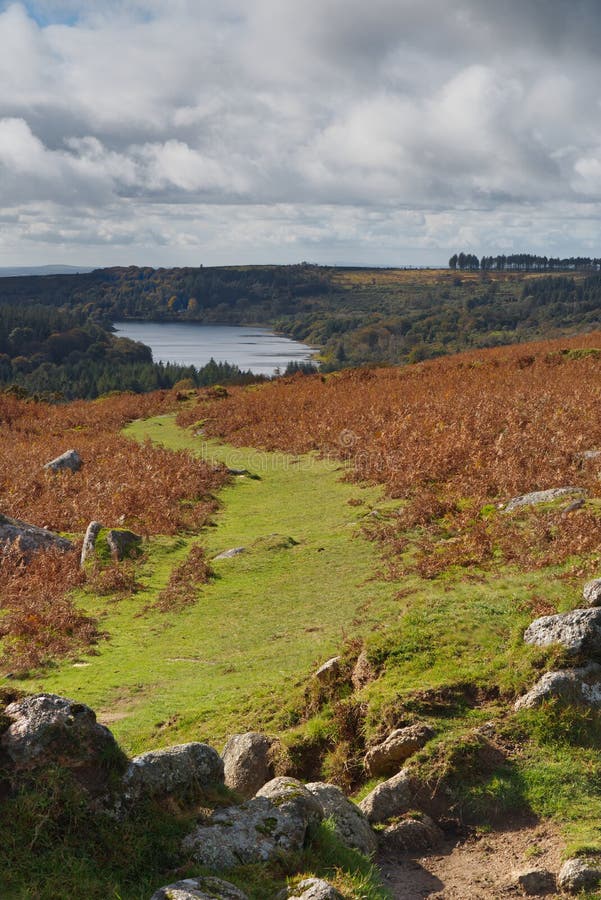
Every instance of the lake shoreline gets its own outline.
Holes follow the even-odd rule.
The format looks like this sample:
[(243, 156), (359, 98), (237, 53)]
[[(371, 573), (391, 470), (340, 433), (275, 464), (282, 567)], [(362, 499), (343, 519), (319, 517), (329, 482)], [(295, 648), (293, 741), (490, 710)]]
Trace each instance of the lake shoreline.
[(254, 374), (270, 376), (280, 374), (289, 364), (312, 365), (317, 369), (316, 357), (319, 350), (263, 325), (236, 325), (199, 321), (183, 321), (175, 319), (159, 319), (124, 318), (112, 322), (111, 330), (118, 337), (125, 337), (142, 343), (152, 351), (153, 359), (157, 363), (193, 366), (198, 369), (212, 361), (238, 366), (242, 371), (250, 371)]

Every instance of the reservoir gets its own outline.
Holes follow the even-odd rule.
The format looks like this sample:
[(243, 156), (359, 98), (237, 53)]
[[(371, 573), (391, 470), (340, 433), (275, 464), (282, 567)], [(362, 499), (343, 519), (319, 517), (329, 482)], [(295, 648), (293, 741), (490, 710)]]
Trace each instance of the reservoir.
[(309, 362), (314, 350), (307, 345), (276, 334), (264, 328), (244, 326), (216, 325), (191, 322), (162, 322), (128, 321), (113, 323), (117, 335), (141, 342), (151, 348), (155, 362), (169, 362), (201, 368), (213, 358), (216, 362), (226, 362), (237, 365), (241, 370), (251, 370), (254, 374), (274, 375), (277, 369), (283, 372), (289, 362)]

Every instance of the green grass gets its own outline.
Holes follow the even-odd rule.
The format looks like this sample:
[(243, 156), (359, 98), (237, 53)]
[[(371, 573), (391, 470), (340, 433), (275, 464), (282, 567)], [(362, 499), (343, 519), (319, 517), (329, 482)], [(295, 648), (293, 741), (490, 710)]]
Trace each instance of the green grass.
[[(526, 573), (505, 566), (489, 572), (452, 573), (429, 581), (412, 574), (397, 582), (385, 579), (378, 544), (364, 538), (360, 521), (374, 507), (391, 514), (396, 505), (383, 499), (380, 488), (361, 487), (344, 480), (344, 471), (337, 463), (312, 456), (299, 457), (229, 447), (180, 429), (169, 416), (132, 424), (127, 431), (132, 439), (157, 441), (173, 449), (187, 448), (233, 467), (248, 469), (251, 476), (237, 477), (219, 495), (221, 506), (212, 525), (199, 534), (156, 538), (147, 543), (145, 560), (137, 566), (143, 588), (134, 595), (116, 601), (83, 593), (79, 599), (87, 611), (100, 616), (107, 637), (95, 654), (59, 664), (39, 676), (16, 683), (22, 689), (54, 691), (92, 705), (130, 754), (188, 740), (204, 740), (219, 748), (231, 732), (257, 729), (280, 732), (291, 758), (315, 751), (329, 773), (346, 760), (336, 757), (335, 742), (351, 744), (339, 694), (317, 699), (313, 717), (299, 723), (304, 691), (316, 666), (343, 649), (348, 638), (361, 636), (378, 677), (352, 700), (366, 706), (365, 730), (368, 739), (415, 718), (432, 723), (438, 736), (416, 762), (420, 772), (446, 787), (457, 810), (478, 821), (528, 811), (556, 820), (564, 830), (569, 852), (601, 851), (601, 764), (597, 761), (601, 732), (596, 722), (556, 710), (515, 717), (512, 700), (561, 659), (556, 652), (525, 647), (521, 636), (540, 597), (560, 611), (578, 606), (578, 588), (558, 578), (558, 568)], [(232, 547), (246, 547), (244, 554), (213, 563), (215, 578), (199, 589), (198, 602), (175, 613), (147, 609), (168, 582), (170, 573), (199, 541), (210, 558)], [(472, 729), (493, 719), (507, 758), (482, 769)], [(345, 874), (351, 896), (382, 897), (356, 887), (358, 875)], [(264, 876), (250, 871), (240, 875), (245, 887)]]
[[(215, 526), (198, 535), (154, 538), (146, 546), (147, 560), (138, 571), (145, 588), (132, 597), (112, 602), (92, 596), (80, 598), (85, 610), (99, 615), (109, 638), (99, 644), (98, 655), (82, 658), (77, 664), (61, 663), (54, 669), (18, 685), (27, 689), (57, 692), (91, 705), (129, 753), (189, 740), (204, 740), (219, 747), (230, 732), (276, 727), (281, 710), (313, 668), (338, 651), (347, 636), (370, 629), (395, 608), (393, 584), (368, 579), (378, 566), (377, 547), (361, 536), (357, 520), (382, 499), (379, 488), (359, 488), (342, 480), (341, 468), (331, 461), (236, 449), (203, 440), (177, 428), (170, 416), (133, 424), (127, 431), (132, 438), (156, 440), (173, 449), (189, 448), (236, 468), (246, 468), (259, 478), (237, 477), (220, 493), (221, 511), (215, 516)], [(200, 590), (197, 604), (177, 613), (142, 612), (166, 584), (172, 568), (186, 557), (192, 543), (200, 541), (211, 557), (232, 547), (245, 546), (247, 553), (212, 564), (217, 577)], [(273, 533), (298, 542), (283, 549), (273, 548)], [(348, 506), (347, 500), (359, 497), (365, 502), (361, 507)]]

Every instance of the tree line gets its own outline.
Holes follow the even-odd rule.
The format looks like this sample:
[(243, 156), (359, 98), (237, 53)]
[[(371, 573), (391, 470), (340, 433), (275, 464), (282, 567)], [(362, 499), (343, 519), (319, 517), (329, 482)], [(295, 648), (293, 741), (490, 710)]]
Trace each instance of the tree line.
[(450, 257), (449, 262), (449, 268), (453, 270), (470, 271), (507, 271), (526, 272), (530, 271), (543, 272), (566, 271), (579, 271), (586, 270), (597, 271), (601, 270), (601, 258), (573, 257), (565, 258), (541, 256), (525, 253), (508, 255), (484, 256), (480, 259), (475, 255), (461, 252)]

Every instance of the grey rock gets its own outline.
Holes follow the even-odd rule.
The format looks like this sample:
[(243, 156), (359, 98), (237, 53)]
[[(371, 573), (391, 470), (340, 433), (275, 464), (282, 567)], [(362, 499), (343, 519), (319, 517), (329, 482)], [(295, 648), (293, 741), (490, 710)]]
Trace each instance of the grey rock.
[(592, 608), (601, 606), (601, 578), (587, 582), (584, 586), (583, 591), (583, 598), (587, 607)]
[(324, 684), (327, 684), (334, 680), (338, 675), (340, 671), (340, 656), (336, 656), (326, 661), (314, 674), (315, 679)]
[(598, 887), (601, 882), (601, 869), (596, 860), (590, 860), (582, 858), (573, 858), (565, 862), (560, 870), (557, 881), (559, 889), (568, 893), (576, 894), (584, 890), (592, 890)]
[(225, 551), (214, 557), (215, 561), (232, 558), (241, 554), (245, 552), (246, 548), (244, 547), (238, 547)]
[(351, 680), (354, 688), (357, 692), (373, 680), (375, 676), (366, 652), (362, 651), (357, 659), (351, 676)]
[(429, 817), (422, 814), (419, 818), (413, 816), (394, 823), (385, 828), (378, 836), (378, 841), (380, 848), (384, 853), (391, 854), (406, 852), (427, 850), (439, 846), (443, 839), (443, 833)]
[(308, 878), (300, 882), (295, 888), (291, 888), (287, 890), (280, 895), (283, 900), (343, 900), (342, 896), (330, 883), (318, 878)]
[(547, 646), (553, 644), (561, 644), (570, 656), (588, 658), (601, 657), (601, 608), (596, 607), (589, 609), (577, 609), (567, 613), (541, 617), (533, 622), (526, 630), (524, 636), (524, 642), (538, 646)]
[(601, 706), (601, 666), (592, 663), (585, 667), (561, 670), (544, 674), (530, 691), (515, 702), (515, 710), (535, 708), (548, 700), (557, 699), (570, 704), (582, 706)]
[(318, 782), (305, 785), (306, 789), (318, 800), (323, 810), (324, 817), (332, 820), (337, 835), (343, 844), (348, 847), (354, 849), (367, 856), (371, 856), (377, 850), (377, 840), (375, 834), (365, 816), (358, 806), (349, 800), (336, 785)]
[(94, 557), (96, 540), (102, 527), (101, 523), (92, 520), (87, 527), (83, 542), (80, 561), (80, 564), (82, 568), (84, 567), (86, 562), (89, 557)]
[(257, 796), (243, 805), (218, 810), (211, 815), (208, 824), (200, 825), (182, 842), (184, 851), (191, 854), (196, 863), (218, 869), (225, 869), (240, 865), (267, 861), (282, 853), (299, 851), (304, 845), (308, 827), (312, 819), (303, 805), (286, 802), (278, 805), (266, 797)]
[(359, 807), (371, 824), (383, 822), (391, 818), (402, 815), (411, 809), (413, 805), (414, 792), (411, 779), (406, 770), (402, 770), (391, 778), (377, 786), (360, 802)]
[(528, 868), (514, 874), (513, 879), (526, 895), (533, 896), (540, 896), (556, 893), (556, 880), (554, 874), (548, 870), (535, 868)]
[(267, 798), (280, 809), (288, 811), (305, 819), (308, 823), (317, 824), (323, 819), (324, 815), (321, 804), (300, 781), (291, 777), (281, 776), (273, 779), (261, 787), (255, 797)]
[(513, 498), (506, 503), (503, 510), (504, 513), (509, 513), (521, 507), (530, 506), (552, 502), (565, 497), (576, 497), (574, 496), (587, 497), (587, 490), (578, 487), (568, 486), (533, 492)]
[(228, 740), (222, 754), (224, 764), (225, 784), (245, 799), (249, 799), (265, 784), (274, 777), (274, 769), (272, 755), (274, 741), (265, 735), (255, 732), (248, 732), (243, 734), (232, 735)]
[(4, 712), (11, 723), (0, 739), (0, 744), (14, 771), (24, 771), (51, 764), (57, 764), (75, 771), (79, 770), (95, 782), (105, 770), (107, 758), (118, 758), (120, 752), (112, 733), (104, 726), (97, 723), (95, 712), (86, 705), (52, 694), (38, 694), (8, 705)]
[(203, 743), (192, 742), (160, 750), (147, 752), (132, 759), (123, 777), (124, 792), (126, 800), (133, 802), (151, 797), (158, 798), (172, 797), (182, 803), (193, 802), (206, 791), (224, 783), (223, 762), (215, 749)]
[(197, 878), (186, 879), (159, 889), (152, 895), (151, 900), (248, 900), (247, 895), (230, 883), (212, 876), (201, 876)]
[(0, 514), (0, 549), (7, 548), (16, 543), (20, 550), (26, 555), (42, 550), (55, 549), (66, 551), (72, 549), (72, 542), (44, 528), (42, 528)]
[(82, 458), (76, 450), (70, 449), (54, 459), (48, 462), (44, 465), (44, 469), (54, 472), (68, 470), (72, 472), (79, 471), (83, 463)]
[(116, 559), (120, 561), (129, 556), (139, 553), (142, 537), (128, 530), (123, 530), (113, 529), (108, 532), (106, 536), (107, 543), (112, 556)]
[(584, 507), (585, 503), (585, 498), (580, 498), (570, 502), (561, 510), (562, 518), (564, 518), (573, 512)]
[(597, 449), (591, 449), (577, 454), (577, 458), (584, 461), (592, 461), (597, 459), (601, 457), (601, 450)]
[(227, 471), (229, 475), (240, 476), (249, 474), (248, 469), (244, 468), (232, 468), (228, 467)]
[(425, 725), (417, 724), (395, 730), (389, 734), (385, 741), (368, 749), (364, 759), (364, 766), (368, 774), (372, 776), (385, 775), (398, 771), (402, 763), (425, 745), (434, 735), (433, 730)]

